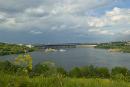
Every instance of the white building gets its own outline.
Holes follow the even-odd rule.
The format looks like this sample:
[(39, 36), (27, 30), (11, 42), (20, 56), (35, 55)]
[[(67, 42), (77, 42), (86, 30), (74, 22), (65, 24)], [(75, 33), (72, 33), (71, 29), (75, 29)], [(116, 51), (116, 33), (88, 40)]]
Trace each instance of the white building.
[(24, 45), (27, 47), (32, 48), (34, 46), (30, 45)]

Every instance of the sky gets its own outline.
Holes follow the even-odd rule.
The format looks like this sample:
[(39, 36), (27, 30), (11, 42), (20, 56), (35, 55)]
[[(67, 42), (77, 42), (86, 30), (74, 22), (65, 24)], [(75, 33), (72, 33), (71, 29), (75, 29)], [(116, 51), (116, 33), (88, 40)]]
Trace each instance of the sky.
[(62, 43), (93, 42), (104, 42), (115, 41), (130, 40), (130, 0), (0, 0), (0, 42), (22, 43)]

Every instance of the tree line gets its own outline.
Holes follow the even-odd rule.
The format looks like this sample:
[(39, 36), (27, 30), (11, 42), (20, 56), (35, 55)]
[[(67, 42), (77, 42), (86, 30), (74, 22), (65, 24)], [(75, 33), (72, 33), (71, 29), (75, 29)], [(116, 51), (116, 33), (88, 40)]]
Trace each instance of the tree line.
[(76, 78), (100, 78), (104, 79), (108, 78), (125, 80), (129, 80), (130, 72), (127, 68), (123, 67), (118, 67), (112, 68), (110, 71), (108, 68), (104, 67), (96, 67), (92, 65), (88, 66), (80, 67), (75, 67), (68, 71), (67, 72), (64, 68), (60, 67), (57, 67), (55, 64), (55, 63), (47, 61), (42, 63), (40, 63), (36, 65), (33, 68), (32, 63), (32, 57), (28, 54), (24, 55), (20, 55), (16, 58), (14, 62), (4, 61), (6, 62), (0, 62), (0, 71), (8, 74), (19, 75), (17, 76), (22, 75), (28, 75), (31, 79), (31, 77), (40, 76), (49, 77), (54, 76), (58, 74), (59, 74), (65, 77)]

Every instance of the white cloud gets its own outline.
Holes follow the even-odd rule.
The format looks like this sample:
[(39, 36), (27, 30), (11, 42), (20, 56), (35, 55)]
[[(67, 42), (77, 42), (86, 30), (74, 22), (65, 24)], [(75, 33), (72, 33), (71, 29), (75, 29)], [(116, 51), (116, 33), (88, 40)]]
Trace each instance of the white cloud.
[(101, 18), (94, 17), (90, 17), (88, 20), (88, 25), (91, 27), (102, 27), (106, 25), (108, 21), (105, 17), (105, 19)]
[(6, 24), (11, 26), (15, 26), (16, 24), (15, 18), (8, 18), (6, 22)]
[(100, 31), (99, 33), (105, 35), (114, 35), (114, 33), (106, 30), (102, 30), (104, 31)]
[(25, 10), (25, 14), (26, 13), (29, 15), (43, 15), (45, 12), (43, 8), (41, 7), (37, 7), (39, 8), (29, 8)]
[(107, 11), (106, 14), (100, 17), (90, 17), (88, 21), (89, 26), (92, 27), (101, 27), (108, 26), (119, 25), (124, 23), (128, 24), (130, 20), (130, 9), (123, 9), (115, 7), (115, 9), (114, 7), (112, 11)]
[(87, 30), (90, 32), (101, 35), (113, 35), (115, 34), (111, 31), (106, 30), (102, 29), (89, 29), (91, 30)]
[(89, 32), (96, 33), (94, 34), (109, 35), (115, 35), (120, 33), (120, 34), (124, 35), (129, 34), (129, 28), (127, 27), (130, 27), (129, 24), (130, 26), (130, 9), (128, 9), (115, 7), (110, 11), (106, 11), (106, 12), (105, 14), (100, 16), (101, 17), (96, 17), (92, 16), (88, 17), (88, 19), (87, 23), (90, 28), (89, 27)]

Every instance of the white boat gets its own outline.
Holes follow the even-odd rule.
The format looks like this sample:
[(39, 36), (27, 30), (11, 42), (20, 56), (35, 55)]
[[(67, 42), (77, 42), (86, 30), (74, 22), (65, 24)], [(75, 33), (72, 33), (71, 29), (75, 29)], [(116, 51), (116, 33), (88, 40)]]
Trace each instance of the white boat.
[(56, 49), (48, 48), (44, 50), (46, 51), (44, 52), (56, 52), (57, 50)]
[(58, 50), (61, 52), (65, 52), (67, 50), (62, 49)]

